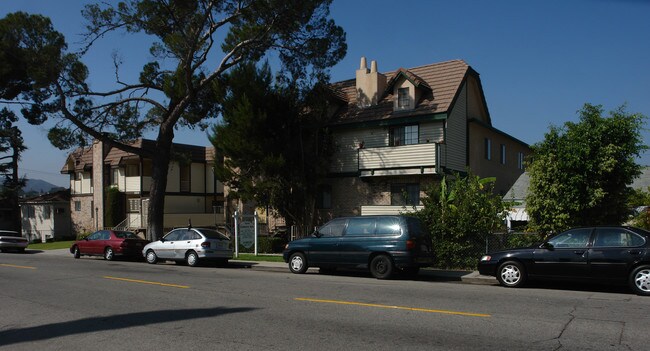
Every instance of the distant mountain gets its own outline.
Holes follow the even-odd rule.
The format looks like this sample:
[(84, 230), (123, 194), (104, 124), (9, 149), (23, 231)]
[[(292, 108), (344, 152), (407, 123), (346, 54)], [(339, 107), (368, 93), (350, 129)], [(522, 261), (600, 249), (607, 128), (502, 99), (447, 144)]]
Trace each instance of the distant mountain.
[(23, 189), (25, 194), (30, 193), (46, 193), (50, 192), (54, 189), (57, 190), (64, 189), (64, 188), (50, 183), (46, 181), (38, 179), (29, 179), (26, 181), (26, 185)]

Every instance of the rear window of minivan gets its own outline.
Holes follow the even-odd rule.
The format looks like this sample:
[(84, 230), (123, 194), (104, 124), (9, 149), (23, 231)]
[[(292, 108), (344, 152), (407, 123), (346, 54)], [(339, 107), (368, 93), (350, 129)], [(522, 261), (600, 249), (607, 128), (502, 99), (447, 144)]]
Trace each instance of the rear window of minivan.
[(412, 236), (419, 237), (425, 235), (427, 233), (424, 229), (420, 220), (414, 217), (405, 217), (408, 226), (409, 234)]
[(399, 217), (380, 217), (375, 219), (377, 223), (376, 232), (377, 235), (401, 235), (401, 222)]

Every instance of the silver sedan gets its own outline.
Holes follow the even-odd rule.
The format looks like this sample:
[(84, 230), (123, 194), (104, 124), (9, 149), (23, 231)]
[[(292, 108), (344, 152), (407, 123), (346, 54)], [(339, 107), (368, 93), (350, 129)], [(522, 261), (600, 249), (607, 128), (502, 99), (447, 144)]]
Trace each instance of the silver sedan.
[(230, 238), (225, 234), (219, 231), (213, 229), (199, 228), (178, 228), (171, 231), (160, 240), (147, 244), (142, 251), (143, 255), (148, 263), (154, 264), (160, 261), (170, 260), (179, 263), (185, 262), (190, 266), (195, 266), (199, 264), (199, 261), (208, 260), (216, 261), (221, 264), (226, 264), (233, 256), (233, 248)]

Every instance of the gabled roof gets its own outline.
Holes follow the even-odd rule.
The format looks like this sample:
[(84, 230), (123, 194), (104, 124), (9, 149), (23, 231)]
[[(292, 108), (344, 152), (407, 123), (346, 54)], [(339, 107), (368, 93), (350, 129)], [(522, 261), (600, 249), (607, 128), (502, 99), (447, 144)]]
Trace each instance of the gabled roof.
[(357, 105), (356, 83), (354, 79), (333, 83), (332, 88), (336, 93), (346, 96), (348, 103), (340, 109), (335, 124), (345, 124), (372, 121), (378, 121), (396, 118), (447, 113), (450, 109), (461, 88), (463, 82), (468, 74), (477, 74), (468, 64), (461, 60), (454, 60), (406, 69), (400, 69), (396, 71), (384, 73), (391, 85), (399, 76), (403, 76), (422, 87), (429, 87), (430, 91), (426, 89), (418, 105), (415, 109), (407, 111), (394, 111), (393, 106), (394, 97), (391, 90), (386, 92), (377, 105), (361, 108)]
[(399, 68), (394, 74), (388, 83), (384, 93), (385, 94), (393, 91), (393, 86), (400, 78), (404, 78), (413, 84), (417, 88), (422, 88), (426, 89), (431, 90), (431, 88), (423, 79), (411, 72), (403, 68)]
[(64, 165), (61, 170), (61, 173), (69, 173), (86, 170), (92, 168), (92, 146), (87, 148), (76, 148), (73, 152), (69, 154)]
[[(65, 164), (61, 170), (61, 173), (69, 173), (79, 171), (92, 169), (93, 159), (92, 147), (83, 149), (79, 148), (72, 152), (68, 157)], [(210, 162), (214, 160), (214, 148), (184, 144), (173, 143), (171, 152), (189, 156), (189, 160), (196, 162)], [(138, 155), (121, 150), (115, 147), (108, 147), (105, 151), (104, 164), (116, 167), (125, 161), (131, 159), (139, 159)], [(135, 147), (147, 149), (152, 151), (156, 150), (155, 141), (147, 139), (139, 138), (129, 144)], [(74, 167), (68, 167), (72, 163)]]
[(51, 193), (41, 195), (25, 199), (20, 202), (22, 203), (42, 203), (65, 202), (69, 202), (71, 197), (70, 194), (70, 189), (65, 189), (67, 190), (62, 190)]

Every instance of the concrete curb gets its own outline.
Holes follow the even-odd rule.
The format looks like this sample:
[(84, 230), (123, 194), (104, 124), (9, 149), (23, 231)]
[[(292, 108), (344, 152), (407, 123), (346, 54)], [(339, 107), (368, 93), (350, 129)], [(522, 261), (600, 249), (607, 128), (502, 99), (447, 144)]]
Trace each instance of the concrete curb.
[[(420, 271), (420, 275), (427, 279), (439, 281), (457, 281), (468, 284), (489, 285), (497, 285), (498, 283), (495, 277), (481, 275), (476, 271), (461, 271), (425, 268)], [(287, 273), (289, 270), (287, 264), (283, 262), (250, 261), (233, 259), (229, 261), (229, 265), (238, 268), (247, 268), (259, 271)], [(51, 256), (66, 257), (72, 258), (72, 255), (68, 249), (44, 250), (30, 250), (29, 247), (26, 251), (27, 254), (35, 254)], [(309, 268), (307, 273), (318, 273), (318, 268)]]

